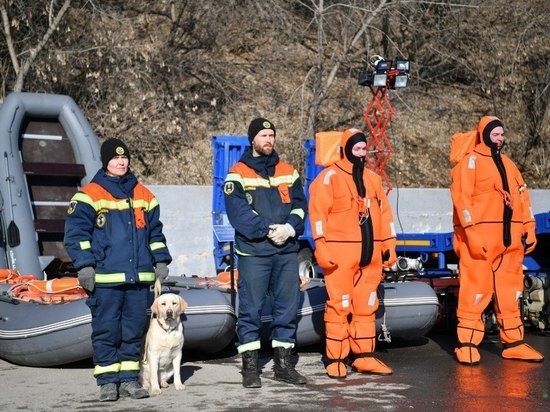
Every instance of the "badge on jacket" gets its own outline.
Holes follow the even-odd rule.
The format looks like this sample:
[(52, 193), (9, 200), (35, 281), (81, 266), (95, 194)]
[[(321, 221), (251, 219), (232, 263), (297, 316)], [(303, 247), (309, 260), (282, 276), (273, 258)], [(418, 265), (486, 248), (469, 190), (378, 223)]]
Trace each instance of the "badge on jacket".
[(235, 187), (233, 182), (226, 182), (224, 185), (224, 193), (227, 195), (229, 195), (233, 193)]
[(75, 210), (77, 205), (77, 201), (74, 200), (69, 203), (69, 207), (67, 211), (68, 214), (72, 214)]

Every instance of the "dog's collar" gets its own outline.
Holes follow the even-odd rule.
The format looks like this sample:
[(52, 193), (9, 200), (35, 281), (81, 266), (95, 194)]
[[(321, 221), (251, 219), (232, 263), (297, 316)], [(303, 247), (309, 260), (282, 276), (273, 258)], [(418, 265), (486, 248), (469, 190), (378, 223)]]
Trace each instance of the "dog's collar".
[(173, 327), (169, 326), (168, 328), (163, 325), (163, 323), (157, 317), (157, 322), (160, 327), (166, 332), (169, 333), (173, 331), (177, 328), (177, 325)]

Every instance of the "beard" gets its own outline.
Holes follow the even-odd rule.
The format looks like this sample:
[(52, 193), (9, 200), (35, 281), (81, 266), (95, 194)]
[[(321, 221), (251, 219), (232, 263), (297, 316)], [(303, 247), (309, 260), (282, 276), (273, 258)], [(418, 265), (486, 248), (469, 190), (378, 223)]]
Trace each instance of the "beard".
[(268, 156), (272, 153), (274, 149), (274, 145), (266, 144), (261, 145), (254, 142), (253, 141), (252, 145), (254, 152), (261, 156)]

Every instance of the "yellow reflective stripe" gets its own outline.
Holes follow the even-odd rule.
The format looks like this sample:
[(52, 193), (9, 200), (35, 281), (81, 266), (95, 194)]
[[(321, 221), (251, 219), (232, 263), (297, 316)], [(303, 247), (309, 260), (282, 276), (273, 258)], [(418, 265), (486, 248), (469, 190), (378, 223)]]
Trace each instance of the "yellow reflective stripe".
[(140, 282), (154, 282), (156, 278), (155, 273), (153, 272), (139, 272), (139, 278)]
[(121, 368), (121, 364), (119, 363), (109, 365), (105, 366), (96, 365), (93, 372), (94, 376), (95, 376), (106, 373), (117, 373), (119, 372)]
[(156, 198), (153, 198), (151, 202), (149, 204), (149, 208), (146, 210), (150, 211), (156, 207), (159, 206), (159, 203)]
[[(96, 273), (95, 277), (96, 283), (104, 284), (115, 283), (125, 283), (126, 277), (124, 271), (119, 273)], [(152, 270), (151, 272), (138, 272), (139, 282), (151, 282), (155, 281), (155, 274)]]
[(83, 241), (79, 242), (81, 250), (86, 250), (91, 248), (91, 244), (90, 241), (86, 240), (87, 241)]
[(281, 347), (285, 348), (286, 349), (294, 348), (294, 343), (278, 341), (279, 340), (272, 340), (272, 348)]
[(278, 186), (282, 184), (286, 184), (291, 185), (299, 178), (299, 173), (295, 170), (292, 175), (285, 175), (273, 177), (266, 179), (259, 177), (248, 178), (244, 178), (238, 174), (234, 173), (229, 173), (224, 181), (231, 181), (240, 183), (244, 187), (263, 187), (268, 188), (272, 186)]
[(137, 199), (132, 202), (133, 207), (135, 208), (139, 208), (147, 210), (149, 210), (149, 203), (142, 199)]
[(120, 365), (120, 371), (139, 371), (140, 367), (139, 361), (122, 361)]
[(283, 176), (270, 177), (271, 184), (274, 186), (278, 186), (282, 184), (287, 184), (292, 185), (299, 177), (298, 173), (296, 171), (291, 175), (281, 175)]
[(240, 183), (242, 187), (243, 186), (244, 188), (244, 183), (242, 178), (240, 174), (234, 173), (228, 173), (228, 175), (226, 177), (225, 182), (231, 181)]
[(111, 200), (101, 199), (93, 203), (93, 206), (96, 211), (99, 210), (105, 209), (106, 210), (124, 210), (129, 209), (130, 206), (126, 199), (122, 200), (115, 201)]
[(118, 273), (100, 274), (96, 273), (95, 277), (96, 283), (103, 283), (101, 284), (110, 283), (124, 283), (126, 279), (125, 273), (121, 272), (123, 273)]
[(71, 201), (77, 201), (88, 204), (89, 205), (95, 208), (95, 205), (91, 198), (86, 194), (81, 192), (77, 192), (71, 199)]
[(302, 219), (306, 218), (305, 217), (305, 211), (303, 209), (299, 208), (300, 209), (295, 209), (291, 210), (290, 214), (294, 214), (298, 216)]
[(262, 177), (259, 177), (255, 178), (243, 178), (243, 181), (244, 187), (262, 187), (269, 188), (270, 184), (269, 180), (261, 178)]
[(161, 242), (154, 242), (149, 245), (151, 250), (154, 251), (162, 248), (166, 248), (166, 247), (165, 243)]
[(238, 346), (237, 349), (239, 354), (241, 354), (244, 352), (248, 351), (259, 350), (261, 347), (261, 341), (254, 341)]

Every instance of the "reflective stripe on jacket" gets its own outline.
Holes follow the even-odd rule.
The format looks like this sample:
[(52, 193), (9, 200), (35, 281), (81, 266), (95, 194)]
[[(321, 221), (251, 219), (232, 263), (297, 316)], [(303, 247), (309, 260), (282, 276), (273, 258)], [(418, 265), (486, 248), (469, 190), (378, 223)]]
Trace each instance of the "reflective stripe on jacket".
[(91, 182), (74, 195), (67, 214), (65, 232), (65, 247), (76, 269), (88, 266), (95, 267), (97, 284), (110, 284), (144, 282), (155, 282), (154, 264), (158, 262), (170, 263), (171, 257), (168, 251), (159, 216), (159, 205), (154, 195), (131, 174), (119, 178), (106, 176), (101, 169)]
[[(297, 252), (299, 248), (297, 237), (304, 231), (304, 221), (307, 211), (307, 203), (300, 178), (298, 172), (290, 165), (284, 162), (278, 161), (278, 155), (273, 162), (273, 171), (272, 175), (267, 175), (267, 171), (259, 172), (247, 164), (249, 162), (253, 164), (254, 160), (249, 150), (231, 169), (226, 178), (224, 188), (227, 215), (231, 224), (235, 228), (236, 248), (238, 254), (244, 255), (267, 256), (279, 253)], [(296, 237), (290, 239), (283, 246), (277, 246), (267, 239), (270, 224), (283, 224), (288, 222), (296, 232)]]

